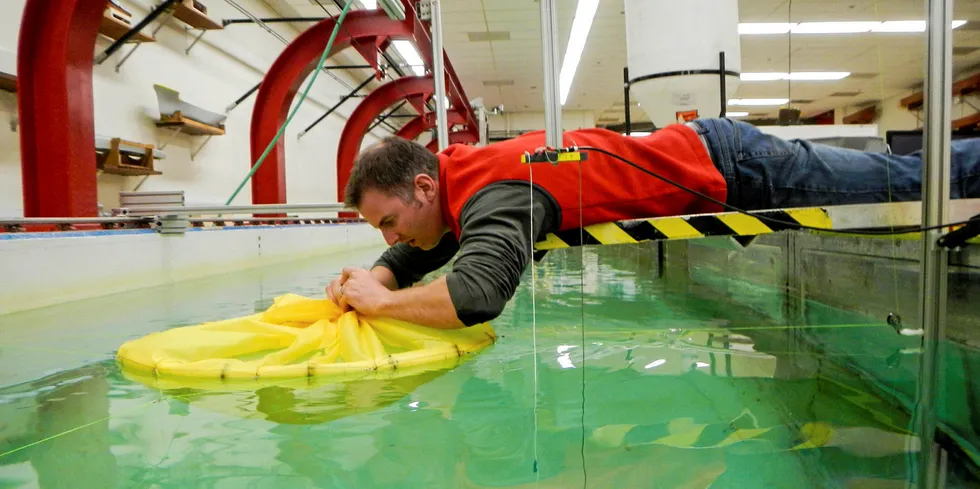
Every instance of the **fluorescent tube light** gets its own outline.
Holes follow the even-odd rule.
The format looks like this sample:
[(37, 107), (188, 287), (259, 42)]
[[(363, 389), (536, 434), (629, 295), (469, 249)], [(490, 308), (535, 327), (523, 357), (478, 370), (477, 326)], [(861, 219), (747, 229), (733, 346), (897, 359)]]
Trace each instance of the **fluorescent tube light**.
[(889, 21), (884, 22), (872, 29), (872, 32), (889, 32), (893, 33), (916, 32), (924, 32), (926, 29), (926, 21)]
[(870, 32), (874, 28), (880, 25), (880, 22), (805, 22), (797, 25), (792, 29), (792, 34), (835, 34), (858, 33)]
[(747, 117), (749, 114), (749, 112), (737, 112), (739, 111), (733, 112), (727, 112), (726, 110), (726, 117)]
[[(883, 22), (871, 21), (839, 22), (772, 23), (739, 23), (739, 35), (761, 35), (784, 34), (791, 32), (795, 34), (829, 34), (874, 33), (920, 33), (926, 31), (926, 21), (916, 20), (912, 21), (887, 21)], [(968, 22), (964, 20), (955, 20), (952, 24), (953, 29), (959, 28)]]
[(782, 80), (805, 81), (818, 81), (839, 80), (849, 76), (850, 72), (795, 72), (793, 73), (742, 73), (740, 76), (741, 80), (750, 82), (755, 81), (778, 81)]
[(565, 105), (573, 79), (588, 37), (599, 2), (599, 0), (578, 0), (578, 3), (560, 74), (560, 104)]
[(392, 43), (395, 49), (412, 69), (416, 76), (423, 76), (425, 73), (425, 65), (421, 57), (411, 42), (406, 40), (396, 40)]
[[(404, 7), (400, 0), (380, 0), (381, 7), (390, 18), (394, 20), (404, 20), (406, 19)], [(375, 9), (379, 0), (361, 0), (367, 9), (369, 4), (372, 4)]]
[(789, 102), (787, 98), (778, 99), (772, 98), (774, 99), (733, 99), (729, 100), (729, 105), (734, 106), (774, 106), (783, 105)]
[(774, 81), (785, 80), (789, 75), (786, 73), (741, 73), (740, 77), (741, 81)]
[(740, 23), (738, 27), (739, 34), (787, 34), (795, 24), (783, 23)]
[(652, 362), (644, 366), (645, 369), (648, 369), (658, 367), (668, 362), (664, 359), (660, 359)]
[(796, 72), (789, 74), (788, 79), (796, 81), (817, 81), (840, 80), (850, 76), (850, 72)]

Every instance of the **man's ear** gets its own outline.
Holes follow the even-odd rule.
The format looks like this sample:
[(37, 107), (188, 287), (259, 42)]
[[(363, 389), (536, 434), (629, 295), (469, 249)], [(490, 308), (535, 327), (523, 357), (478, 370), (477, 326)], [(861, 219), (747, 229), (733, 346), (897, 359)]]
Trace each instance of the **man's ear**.
[(435, 180), (427, 174), (418, 174), (415, 178), (415, 186), (417, 194), (422, 194), (418, 197), (422, 198), (424, 197), (425, 201), (431, 202), (435, 200), (436, 196), (436, 190), (437, 186)]

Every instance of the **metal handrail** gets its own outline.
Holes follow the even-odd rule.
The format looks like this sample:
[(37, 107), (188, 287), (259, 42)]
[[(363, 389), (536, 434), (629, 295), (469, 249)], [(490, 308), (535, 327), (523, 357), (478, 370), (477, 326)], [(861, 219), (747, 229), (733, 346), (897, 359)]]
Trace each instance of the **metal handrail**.
[(152, 222), (152, 216), (139, 217), (133, 216), (118, 216), (116, 217), (85, 217), (63, 218), (0, 218), (0, 226), (25, 225), (91, 224), (135, 223), (139, 223)]
[(141, 206), (134, 208), (112, 208), (113, 215), (120, 216), (184, 216), (213, 214), (218, 215), (224, 215), (240, 213), (259, 214), (294, 212), (341, 212), (346, 211), (353, 212), (357, 210), (347, 208), (343, 203), (312, 203), (308, 204), (273, 204), (229, 206), (218, 205), (210, 206)]

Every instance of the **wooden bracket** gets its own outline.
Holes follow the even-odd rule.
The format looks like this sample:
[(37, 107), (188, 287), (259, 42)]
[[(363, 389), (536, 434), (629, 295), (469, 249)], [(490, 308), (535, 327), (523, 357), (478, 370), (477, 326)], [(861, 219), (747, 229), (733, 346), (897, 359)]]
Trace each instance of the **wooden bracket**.
[(150, 144), (145, 144), (128, 141), (117, 138), (112, 138), (108, 149), (96, 149), (97, 168), (107, 173), (129, 176), (148, 175), (159, 175), (163, 173), (154, 169), (154, 146)]

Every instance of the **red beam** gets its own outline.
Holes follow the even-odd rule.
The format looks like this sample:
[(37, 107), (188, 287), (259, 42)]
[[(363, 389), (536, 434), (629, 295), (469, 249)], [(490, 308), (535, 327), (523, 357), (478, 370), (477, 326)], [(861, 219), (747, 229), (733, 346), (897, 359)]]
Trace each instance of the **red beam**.
[[(449, 134), (449, 144), (459, 144), (474, 143), (478, 142), (478, 138), (467, 132), (461, 132), (454, 132)], [(428, 143), (426, 147), (429, 151), (434, 152), (438, 150), (438, 139), (434, 139)]]
[[(302, 82), (311, 71), (325, 48), (335, 24), (335, 19), (325, 19), (304, 32), (285, 49), (267, 73), (260, 87), (253, 110), (251, 132), (251, 151), (253, 164), (257, 161), (286, 119), (293, 99)], [(431, 65), (431, 43), (426, 26), (415, 18), (414, 8), (406, 1), (406, 21), (392, 20), (381, 10), (356, 11), (349, 13), (339, 31), (330, 56), (355, 43), (373, 45), (380, 39), (403, 39), (413, 41), (424, 59)], [(252, 178), (252, 202), (256, 204), (286, 203), (284, 143), (280, 140)], [(466, 113), (467, 129), (477, 138), (479, 125), (452, 67), (447, 60), (447, 95), (455, 107), (462, 108)], [(342, 189), (347, 181), (338, 179), (338, 188)], [(342, 139), (342, 145), (348, 142)]]
[[(433, 113), (427, 113), (423, 116), (419, 116), (413, 119), (403, 126), (395, 135), (405, 139), (414, 140), (424, 131), (435, 127), (435, 118)], [(447, 113), (447, 124), (450, 128), (455, 124), (465, 124), (465, 116), (454, 110)]]
[(388, 107), (409, 97), (420, 95), (427, 97), (434, 91), (432, 77), (425, 77), (404, 77), (385, 84), (375, 90), (362, 101), (349, 117), (340, 138), (337, 156), (337, 191), (338, 201), (342, 202), (344, 197), (344, 188), (349, 178), (354, 161), (360, 148), (363, 137), (373, 120)]
[[(337, 20), (332, 18), (321, 21), (304, 32), (285, 48), (265, 76), (258, 91), (251, 121), (251, 156), (254, 165), (285, 122), (292, 102), (301, 84), (312, 71), (323, 52)], [(352, 42), (368, 42), (379, 37), (410, 38), (412, 29), (408, 23), (390, 19), (384, 12), (371, 10), (350, 12), (337, 35), (329, 57), (350, 46)], [(261, 167), (252, 178), (252, 203), (257, 204), (286, 203), (285, 154), (285, 143), (281, 138), (269, 154)]]
[(97, 215), (97, 180), (94, 144), (94, 110), (92, 76), (95, 43), (106, 0), (28, 0), (24, 9), (18, 43), (19, 112), (24, 210), (25, 217), (91, 217)]

